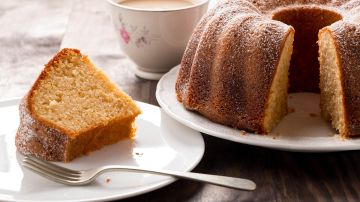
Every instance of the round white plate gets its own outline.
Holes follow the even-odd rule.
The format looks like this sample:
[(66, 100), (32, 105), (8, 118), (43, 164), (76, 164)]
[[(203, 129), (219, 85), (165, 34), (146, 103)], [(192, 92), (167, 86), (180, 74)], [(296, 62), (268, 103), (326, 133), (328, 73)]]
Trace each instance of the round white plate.
[[(106, 173), (97, 178), (95, 182), (87, 186), (73, 187), (55, 183), (44, 178), (19, 165), (23, 156), (16, 151), (14, 139), (19, 122), (18, 109), (18, 100), (4, 101), (0, 103), (0, 201), (100, 201), (120, 199), (145, 193), (165, 186), (175, 181), (174, 178), (150, 174), (119, 172)], [(137, 131), (135, 140), (125, 140), (92, 153), (88, 156), (81, 157), (67, 164), (59, 163), (58, 164), (69, 168), (78, 169), (86, 169), (111, 164), (129, 165), (134, 166), (182, 171), (190, 171), (196, 166), (203, 156), (204, 150), (204, 142), (200, 133), (182, 125), (166, 115), (159, 107), (139, 102), (137, 102), (143, 112), (136, 121)]]
[(156, 93), (156, 97), (161, 107), (172, 117), (187, 126), (194, 129), (207, 134), (232, 141), (247, 144), (276, 149), (293, 151), (308, 152), (326, 152), (333, 151), (356, 150), (360, 149), (360, 138), (345, 140), (336, 135), (336, 131), (331, 128), (330, 124), (325, 121), (321, 118), (319, 106), (319, 95), (311, 93), (298, 93), (289, 95), (289, 107), (295, 111), (287, 115), (275, 129), (268, 136), (248, 133), (244, 134), (239, 130), (212, 122), (199, 114), (186, 110), (180, 102), (176, 99), (175, 84), (179, 66), (177, 66), (161, 78), (158, 84)]

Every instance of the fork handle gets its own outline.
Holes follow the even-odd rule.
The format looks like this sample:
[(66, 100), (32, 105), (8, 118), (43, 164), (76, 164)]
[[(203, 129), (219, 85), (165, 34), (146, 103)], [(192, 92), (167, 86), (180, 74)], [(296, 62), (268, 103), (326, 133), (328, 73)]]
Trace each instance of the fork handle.
[(106, 166), (99, 170), (98, 175), (105, 172), (123, 170), (121, 171), (143, 172), (156, 174), (175, 177), (180, 178), (203, 182), (221, 186), (231, 188), (242, 190), (246, 190), (250, 191), (256, 189), (256, 185), (253, 181), (246, 179), (231, 177), (215, 175), (206, 174), (190, 172), (183, 172), (164, 170), (149, 169), (145, 169), (137, 167), (125, 166)]

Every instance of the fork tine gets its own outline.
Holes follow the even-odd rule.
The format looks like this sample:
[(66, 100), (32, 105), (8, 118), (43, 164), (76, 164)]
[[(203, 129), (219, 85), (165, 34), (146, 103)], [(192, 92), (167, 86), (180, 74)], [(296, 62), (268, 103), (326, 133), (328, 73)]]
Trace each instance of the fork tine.
[(23, 166), (40, 175), (41, 176), (42, 176), (48, 179), (59, 183), (68, 185), (72, 185), (72, 182), (70, 180), (66, 180), (62, 178), (48, 173), (43, 171), (43, 170), (38, 168), (38, 167), (25, 163), (23, 163)]
[(76, 176), (81, 174), (81, 172), (79, 171), (74, 170), (65, 168), (54, 164), (37, 158), (36, 157), (28, 156), (27, 156), (23, 159), (25, 160), (29, 160), (35, 162), (44, 166), (57, 172), (66, 174), (75, 175), (77, 175)]
[(60, 173), (49, 168), (41, 164), (39, 164), (33, 161), (27, 160), (29, 159), (24, 159), (23, 161), (23, 165), (27, 165), (33, 167), (33, 168), (37, 168), (38, 170), (48, 174), (48, 175), (52, 175), (57, 177), (62, 178), (66, 180), (79, 180), (81, 176), (78, 175), (78, 176), (69, 175), (68, 173)]
[(28, 158), (24, 158), (23, 163), (25, 163), (33, 165), (40, 168), (44, 170), (50, 170), (48, 171), (56, 175), (63, 176), (75, 177), (79, 177), (81, 175), (79, 174), (69, 173), (62, 170), (58, 170), (48, 166), (47, 164), (43, 163), (38, 163), (38, 162)]
[(48, 161), (43, 160), (35, 157), (33, 156), (28, 156), (24, 157), (27, 158), (37, 162), (41, 164), (45, 164), (45, 165), (50, 167), (50, 166), (57, 170), (62, 170), (62, 171), (74, 173), (78, 174), (82, 173), (80, 171), (74, 170), (59, 166), (55, 164)]

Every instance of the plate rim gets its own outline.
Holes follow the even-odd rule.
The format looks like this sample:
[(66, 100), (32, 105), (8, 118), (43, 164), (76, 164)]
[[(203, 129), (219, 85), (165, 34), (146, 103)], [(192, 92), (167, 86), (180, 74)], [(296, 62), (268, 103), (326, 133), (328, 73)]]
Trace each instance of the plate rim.
[[(156, 98), (159, 104), (164, 111), (170, 116), (181, 123), (193, 129), (205, 134), (226, 140), (248, 145), (277, 150), (296, 152), (308, 153), (317, 152), (315, 153), (326, 152), (335, 152), (356, 150), (360, 150), (360, 145), (348, 145), (344, 146), (332, 145), (323, 145), (319, 147), (310, 146), (304, 145), (302, 146), (290, 144), (280, 144), (276, 142), (271, 143), (267, 140), (266, 144), (262, 142), (246, 139), (246, 136), (232, 136), (216, 131), (214, 131), (195, 123), (187, 120), (181, 116), (171, 110), (169, 106), (166, 103), (166, 99), (162, 99), (161, 93), (165, 91), (166, 92), (170, 92), (166, 86), (167, 85), (163, 85), (166, 81), (171, 82), (176, 82), (169, 79), (171, 77), (179, 71), (180, 65), (177, 65), (164, 75), (159, 81), (157, 85), (156, 92)], [(209, 124), (218, 125), (221, 127), (225, 127), (229, 129), (238, 130), (221, 124), (215, 123), (200, 115), (188, 110), (184, 109), (192, 115), (190, 116), (198, 116), (205, 119)], [(183, 106), (179, 101), (177, 105), (183, 108)], [(249, 135), (255, 135), (257, 134), (247, 133)], [(175, 86), (172, 87), (175, 88)]]
[[(90, 199), (80, 200), (76, 201), (90, 202), (105, 201), (115, 200), (119, 200), (133, 197), (148, 193), (162, 188), (178, 180), (177, 178), (164, 176), (167, 178), (159, 182), (145, 187), (139, 190), (120, 195), (115, 194), (105, 197), (99, 197)], [(201, 161), (204, 155), (205, 151), (205, 142), (203, 137), (200, 132), (190, 128), (193, 131), (198, 134), (201, 144), (199, 148), (201, 148), (201, 153), (199, 153), (199, 158), (190, 165), (184, 168), (184, 172), (188, 171), (192, 171)], [(5, 107), (15, 106), (19, 104), (22, 98), (18, 97), (14, 97), (6, 99), (0, 99), (0, 108)], [(159, 113), (161, 113), (162, 108), (158, 106), (143, 102), (135, 100), (136, 103), (141, 106), (142, 105), (159, 110)], [(12, 202), (19, 201), (15, 199), (6, 199), (1, 198), (2, 195), (0, 191), (0, 200)], [(57, 201), (66, 202), (75, 201), (73, 200), (51, 200), (54, 202), (59, 202)], [(38, 202), (35, 200), (25, 200), (25, 202)], [(189, 127), (182, 124), (183, 127)], [(173, 119), (170, 115), (168, 118)], [(15, 152), (18, 153), (18, 151)]]

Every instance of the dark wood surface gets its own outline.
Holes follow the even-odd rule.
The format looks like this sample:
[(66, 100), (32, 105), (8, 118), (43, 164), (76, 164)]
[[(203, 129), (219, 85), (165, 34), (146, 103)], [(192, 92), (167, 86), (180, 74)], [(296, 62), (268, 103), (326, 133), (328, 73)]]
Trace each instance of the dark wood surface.
[[(41, 70), (43, 66), (60, 48), (67, 47), (77, 48), (89, 55), (96, 65), (100, 67), (125, 91), (131, 95), (134, 99), (157, 105), (155, 97), (156, 81), (148, 81), (135, 77), (131, 69), (134, 65), (120, 50), (106, 10), (105, 0), (66, 0), (58, 1), (36, 0), (31, 1), (13, 0), (0, 0), (0, 99), (23, 96)], [(251, 179), (257, 183), (257, 188), (254, 192), (239, 191), (212, 185), (183, 180), (179, 180), (168, 186), (152, 192), (123, 200), (127, 201), (291, 201), (360, 201), (360, 181), (358, 172), (360, 168), (359, 151), (328, 153), (297, 153), (273, 150), (236, 143), (212, 137), (207, 135), (203, 135), (206, 147), (204, 157), (194, 170), (196, 172), (231, 176)]]
[[(246, 145), (224, 140), (203, 134), (205, 142), (205, 153), (203, 159), (193, 171), (203, 173), (231, 176), (251, 179), (256, 182), (258, 188), (254, 191), (241, 191), (205, 184), (184, 180), (179, 180), (172, 184), (156, 191), (139, 196), (124, 200), (125, 201), (219, 201), (360, 201), (360, 177), (357, 171), (360, 169), (359, 151), (320, 153), (303, 153), (280, 151)], [(155, 91), (156, 82), (152, 82), (152, 92)], [(150, 104), (157, 104), (155, 99), (150, 98)], [(153, 92), (149, 97), (154, 97)]]
[(185, 181), (181, 180), (169, 186), (157, 191), (141, 196), (132, 198), (128, 201), (156, 201), (160, 199), (163, 201), (267, 201), (359, 201), (359, 179), (357, 171), (359, 167), (357, 156), (360, 152), (347, 152), (320, 154), (303, 154), (268, 150), (260, 148), (242, 145), (219, 139), (208, 136), (204, 136), (206, 147), (206, 151), (203, 159), (193, 171), (198, 172), (247, 178), (254, 180), (257, 184), (257, 189), (252, 192), (238, 191), (224, 188)]

